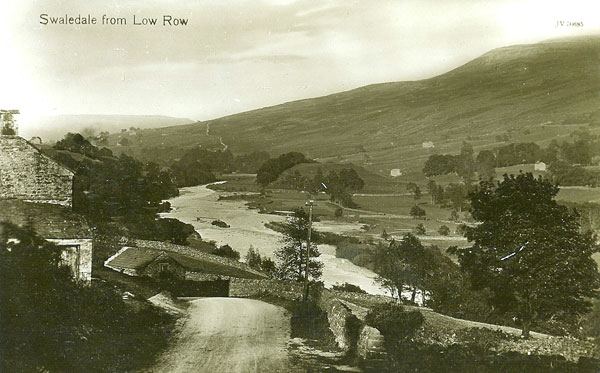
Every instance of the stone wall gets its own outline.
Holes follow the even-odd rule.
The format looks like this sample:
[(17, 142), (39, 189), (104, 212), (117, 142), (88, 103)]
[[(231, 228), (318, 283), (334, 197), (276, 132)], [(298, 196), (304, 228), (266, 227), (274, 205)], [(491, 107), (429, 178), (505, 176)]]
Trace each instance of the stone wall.
[(347, 351), (354, 350), (356, 346), (358, 337), (360, 330), (360, 321), (342, 301), (336, 297), (334, 293), (324, 289), (316, 305), (327, 314), (330, 329), (335, 337), (336, 344), (343, 350)]
[(251, 279), (231, 278), (229, 296), (242, 298), (253, 297), (271, 294), (281, 298), (292, 300), (301, 300), (303, 292), (303, 285), (297, 282), (266, 279), (260, 280)]
[(0, 199), (17, 199), (27, 201), (53, 203), (71, 206), (72, 200), (73, 172), (44, 155), (36, 148), (25, 140), (17, 136), (0, 136)]
[(394, 298), (388, 296), (367, 294), (361, 293), (340, 291), (330, 290), (337, 298), (345, 300), (356, 304), (365, 307), (370, 307), (374, 305), (387, 303), (392, 302), (397, 302)]
[(365, 325), (360, 332), (359, 337), (357, 342), (356, 355), (364, 359), (368, 359), (379, 358), (386, 354), (384, 343), (384, 338), (381, 334), (377, 329), (367, 325)]
[[(362, 307), (350, 303), (342, 299), (344, 295), (353, 293), (335, 292), (323, 288), (317, 299), (317, 307), (327, 314), (329, 328), (334, 336), (337, 346), (345, 351), (354, 352), (362, 358), (371, 358), (386, 354), (383, 345), (383, 338), (377, 329), (364, 325), (364, 316), (367, 311)], [(249, 279), (231, 278), (228, 296), (241, 298), (274, 295), (280, 298), (298, 301), (302, 301), (303, 291), (303, 284), (298, 282), (267, 279)], [(368, 295), (360, 299), (373, 300)], [(384, 297), (387, 302), (391, 298)], [(376, 297), (379, 302), (384, 300)], [(312, 290), (314, 295), (316, 290)]]

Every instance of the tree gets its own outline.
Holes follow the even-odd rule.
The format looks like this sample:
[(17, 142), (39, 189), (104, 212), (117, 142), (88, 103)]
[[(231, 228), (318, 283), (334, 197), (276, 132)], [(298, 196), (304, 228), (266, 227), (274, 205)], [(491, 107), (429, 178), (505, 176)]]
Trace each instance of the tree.
[(444, 236), (448, 236), (450, 234), (450, 230), (448, 226), (444, 225), (443, 225), (439, 227), (438, 232), (440, 235)]
[(254, 249), (251, 245), (245, 257), (245, 260), (246, 264), (252, 268), (259, 270), (261, 269), (262, 261), (261, 255), (256, 251)]
[(389, 290), (392, 295), (400, 299), (405, 287), (409, 287), (412, 293), (411, 300), (414, 303), (417, 290), (422, 287), (424, 281), (427, 273), (430, 269), (428, 264), (429, 260), (425, 249), (417, 237), (409, 233), (404, 235), (400, 242), (392, 241), (387, 247), (383, 246), (378, 256), (378, 276), (376, 281)]
[(446, 187), (445, 194), (445, 198), (449, 200), (452, 204), (452, 207), (461, 211), (465, 204), (465, 200), (467, 195), (467, 190), (465, 186), (461, 184), (457, 184), (451, 183)]
[(262, 164), (260, 168), (257, 171), (256, 182), (265, 188), (270, 183), (274, 181), (286, 170), (298, 164), (312, 162), (311, 160), (307, 160), (302, 153), (294, 152), (291, 152), (280, 155), (279, 157), (270, 159)]
[(415, 200), (419, 200), (421, 197), (422, 193), (420, 187), (416, 184), (411, 182), (407, 184), (406, 189), (411, 193), (412, 193)]
[(461, 149), (461, 154), (455, 158), (456, 166), (456, 171), (457, 175), (461, 177), (468, 186), (470, 184), (475, 172), (475, 162), (473, 158), (473, 148), (471, 144), (467, 142), (463, 142), (463, 145)]
[(421, 223), (419, 223), (414, 229), (415, 234), (420, 235), (424, 235), (426, 234), (426, 230), (423, 224)]
[(528, 338), (531, 327), (538, 321), (553, 319), (569, 322), (575, 317), (590, 311), (590, 302), (585, 298), (595, 296), (600, 282), (597, 266), (591, 256), (598, 248), (591, 233), (580, 233), (579, 213), (570, 211), (565, 207), (557, 204), (554, 198), (560, 189), (541, 178), (535, 179), (531, 173), (505, 176), (502, 182), (481, 181), (479, 189), (469, 194), (473, 218), (481, 224), (467, 228), (466, 235), (473, 247), (457, 250), (461, 267), (469, 274), (471, 282), (476, 289), (490, 289), (494, 295), (489, 302), (504, 313), (513, 313), (521, 325), (523, 337)]
[(236, 261), (240, 259), (240, 253), (234, 250), (228, 245), (224, 245), (217, 248), (212, 251), (212, 254), (215, 255), (236, 260)]
[(435, 154), (430, 156), (426, 162), (422, 171), (424, 175), (428, 177), (437, 175), (441, 175), (451, 173), (456, 170), (456, 163), (455, 156), (443, 154), (445, 155), (442, 155)]
[(457, 221), (461, 218), (460, 217), (457, 210), (452, 210), (452, 211), (449, 218), (452, 221)]
[[(74, 280), (68, 267), (62, 264), (60, 248), (38, 236), (27, 226), (22, 228), (6, 223), (0, 223), (0, 331), (0, 372), (91, 372), (100, 370), (114, 372), (137, 371), (141, 368), (139, 364), (166, 347), (168, 335), (167, 325), (172, 325), (171, 316), (163, 316), (155, 309), (138, 302), (132, 308), (123, 301), (121, 291), (115, 289), (114, 285), (100, 281), (84, 284)], [(98, 365), (98, 356), (102, 356), (102, 369)]]
[[(282, 247), (278, 248), (275, 252), (275, 256), (277, 260), (276, 269), (276, 277), (280, 279), (302, 281), (304, 280), (306, 271), (306, 245), (308, 234), (308, 216), (304, 210), (300, 208), (296, 208), (292, 216), (285, 225), (283, 231)], [(316, 244), (312, 241), (310, 249), (309, 276), (314, 280), (321, 279), (323, 263), (316, 259), (321, 255)]]
[(429, 180), (427, 184), (427, 190), (430, 195), (431, 201), (432, 204), (436, 202), (435, 195), (437, 189), (437, 185), (434, 180)]
[(410, 209), (410, 215), (414, 218), (422, 218), (426, 216), (426, 214), (425, 210), (420, 207), (416, 205)]

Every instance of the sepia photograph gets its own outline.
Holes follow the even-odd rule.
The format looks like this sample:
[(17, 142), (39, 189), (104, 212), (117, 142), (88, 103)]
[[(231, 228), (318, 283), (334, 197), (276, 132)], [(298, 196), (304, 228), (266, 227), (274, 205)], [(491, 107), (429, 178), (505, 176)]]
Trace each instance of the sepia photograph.
[(600, 3), (592, 0), (200, 0), (2, 0), (0, 11), (0, 239), (0, 372), (76, 373), (399, 372), (600, 372)]

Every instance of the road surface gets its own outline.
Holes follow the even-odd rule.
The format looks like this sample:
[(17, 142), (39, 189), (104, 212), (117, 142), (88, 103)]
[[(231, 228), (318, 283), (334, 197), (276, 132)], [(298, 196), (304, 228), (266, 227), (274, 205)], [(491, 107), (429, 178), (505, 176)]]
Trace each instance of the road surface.
[(203, 298), (190, 302), (189, 314), (182, 327), (175, 345), (166, 351), (154, 368), (149, 371), (154, 373), (189, 372), (286, 372), (291, 371), (287, 357), (286, 344), (290, 337), (290, 321), (283, 308), (256, 300), (232, 298)]

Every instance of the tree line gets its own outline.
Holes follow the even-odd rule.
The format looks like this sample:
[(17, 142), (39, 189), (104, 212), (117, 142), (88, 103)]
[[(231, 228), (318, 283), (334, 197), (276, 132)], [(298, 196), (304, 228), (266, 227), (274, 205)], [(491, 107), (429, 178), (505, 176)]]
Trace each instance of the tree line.
[(378, 246), (373, 255), (379, 282), (399, 298), (403, 291), (410, 291), (413, 302), (418, 289), (428, 293), (427, 305), (436, 311), (458, 317), (480, 321), (520, 326), (526, 338), (532, 328), (553, 333), (577, 333), (581, 316), (590, 312), (593, 298), (598, 296), (600, 281), (597, 265), (591, 256), (600, 250), (591, 232), (582, 232), (578, 213), (556, 203), (557, 187), (546, 180), (535, 178), (529, 173), (507, 176), (500, 182), (482, 181), (468, 196), (472, 216), (479, 224), (465, 228), (465, 234), (472, 246), (463, 249), (450, 248), (448, 252), (458, 257), (458, 266), (435, 247), (424, 247), (413, 234), (406, 234), (401, 240)]
[(182, 223), (175, 219), (158, 219), (157, 213), (166, 211), (170, 208), (164, 200), (178, 195), (178, 188), (170, 171), (152, 162), (144, 163), (124, 154), (116, 158), (109, 149), (96, 147), (78, 134), (67, 134), (64, 139), (54, 145), (54, 150), (64, 150), (86, 156), (77, 158), (68, 153), (57, 151), (47, 152), (48, 155), (75, 171), (73, 186), (73, 210), (86, 216), (93, 225), (99, 227), (106, 227), (110, 222), (119, 221), (127, 233), (141, 238), (168, 241), (180, 244), (186, 243), (188, 236), (195, 232), (192, 226)]
[(427, 160), (422, 171), (426, 177), (455, 173), (469, 183), (477, 172), (480, 179), (488, 179), (495, 176), (495, 168), (540, 162), (550, 165), (550, 172), (552, 181), (565, 185), (597, 185), (598, 173), (585, 169), (584, 166), (591, 165), (594, 156), (600, 155), (600, 140), (586, 132), (575, 132), (572, 142), (553, 140), (545, 149), (532, 142), (507, 144), (492, 149), (480, 151), (475, 158), (471, 143), (464, 142), (459, 155), (444, 154), (433, 154)]

